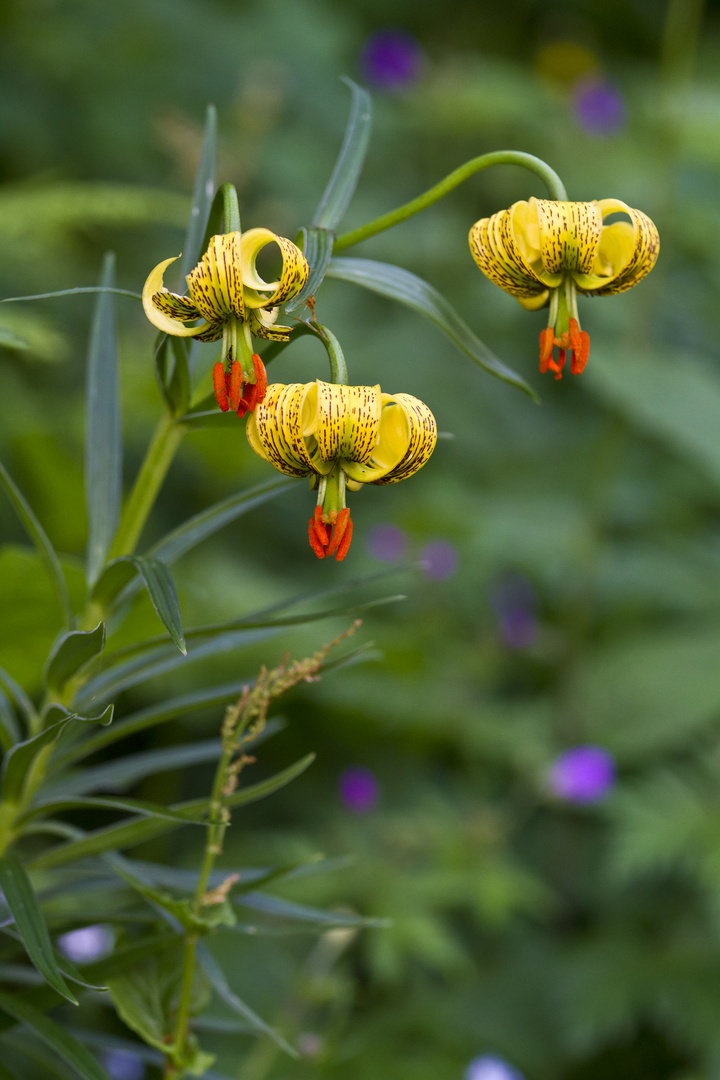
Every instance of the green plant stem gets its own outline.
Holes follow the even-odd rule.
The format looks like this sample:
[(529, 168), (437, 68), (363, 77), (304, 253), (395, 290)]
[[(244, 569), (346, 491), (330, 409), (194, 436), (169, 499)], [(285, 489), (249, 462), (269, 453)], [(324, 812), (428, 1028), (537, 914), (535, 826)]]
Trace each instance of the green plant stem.
[(121, 522), (110, 549), (108, 560), (133, 553), (178, 447), (187, 429), (166, 414), (160, 421), (151, 442), (122, 516)]
[[(227, 824), (223, 817), (222, 795), (233, 754), (232, 748), (224, 750), (217, 767), (212, 788), (210, 809), (211, 821), (208, 827), (204, 855), (194, 895), (193, 912), (195, 916), (201, 915), (202, 901), (207, 889), (216, 857), (221, 851)], [(172, 1049), (177, 1057), (182, 1055), (187, 1039), (198, 936), (197, 932), (187, 932), (185, 943), (181, 994)], [(183, 1074), (169, 1057), (165, 1069), (165, 1080), (175, 1080)]]
[(334, 384), (348, 385), (348, 372), (343, 352), (337, 339), (327, 328), (316, 321), (312, 321), (308, 324), (321, 340), (327, 352), (331, 373), (330, 382)]
[(518, 151), (495, 151), (472, 159), (452, 172), (435, 186), (409, 202), (367, 224), (340, 236), (334, 241), (333, 252), (342, 250), (394, 226), (434, 204), (475, 173), (494, 165), (518, 165), (536, 173), (545, 183), (552, 199), (563, 201), (567, 200), (566, 190), (558, 175), (541, 159), (527, 153)]

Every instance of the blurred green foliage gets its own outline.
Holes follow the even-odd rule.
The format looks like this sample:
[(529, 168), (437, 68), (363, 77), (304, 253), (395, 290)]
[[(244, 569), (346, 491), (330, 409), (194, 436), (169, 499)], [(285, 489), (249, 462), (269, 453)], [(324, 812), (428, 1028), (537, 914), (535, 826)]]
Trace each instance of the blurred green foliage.
[[(593, 345), (583, 378), (545, 381), (535, 373), (542, 315), (528, 314), (478, 273), (467, 251), (466, 231), (476, 219), (542, 190), (538, 181), (508, 167), (485, 173), (418, 218), (366, 243), (358, 253), (399, 263), (443, 289), (480, 337), (539, 389), (542, 407), (473, 368), (414, 316), (338, 281), (324, 284), (319, 315), (341, 339), (353, 378), (427, 400), (445, 433), (429, 466), (406, 486), (367, 491), (352, 504), (357, 536), (343, 565), (316, 563), (306, 544), (307, 493), (302, 485), (226, 530), (176, 566), (185, 625), (233, 618), (292, 593), (309, 592), (383, 568), (362, 539), (383, 523), (405, 531), (410, 561), (435, 539), (455, 545), (458, 569), (442, 581), (403, 567), (363, 593), (404, 592), (408, 599), (369, 614), (361, 631), (383, 658), (330, 674), (286, 703), (287, 730), (258, 751), (260, 775), (316, 749), (314, 767), (274, 799), (238, 813), (226, 851), (227, 864), (289, 862), (317, 851), (353, 859), (334, 875), (305, 877), (283, 888), (290, 899), (391, 919), (390, 928), (323, 935), (233, 936), (227, 949), (240, 995), (309, 1049), (303, 1062), (288, 1065), (272, 1047), (214, 1033), (221, 1069), (244, 1079), (415, 1080), (460, 1077), (471, 1057), (499, 1052), (532, 1080), (713, 1080), (720, 1077), (720, 374), (718, 359), (720, 113), (718, 5), (670, 0), (458, 2), (450, 9), (402, 0), (255, 2), (6, 0), (0, 16), (0, 293), (18, 295), (94, 283), (105, 248), (117, 250), (119, 286), (138, 291), (151, 266), (179, 248), (208, 100), (219, 107), (222, 179), (239, 186), (244, 228), (262, 224), (286, 236), (308, 222), (338, 150), (348, 106), (341, 73), (363, 80), (360, 52), (369, 34), (391, 25), (415, 34), (426, 60), (416, 84), (375, 94), (376, 125), (365, 172), (345, 224), (349, 229), (419, 193), (469, 157), (501, 147), (539, 153), (561, 174), (573, 199), (619, 197), (653, 217), (663, 240), (659, 265), (638, 290), (580, 306)], [(71, 568), (83, 551), (82, 391), (90, 300), (83, 296), (0, 307), (0, 452)], [(0, 664), (32, 690), (61, 618), (51, 591), (6, 504), (0, 516)], [(156, 536), (216, 500), (269, 474), (236, 431), (191, 433), (160, 497)], [(160, 405), (149, 358), (154, 335), (135, 302), (118, 298), (129, 480), (140, 459)], [(564, 748), (583, 743), (601, 744), (617, 757), (618, 786), (598, 805), (568, 806), (548, 794), (547, 771)], [(609, 79), (623, 95), (628, 123), (604, 138), (584, 131), (572, 106), (577, 77)], [(126, 708), (138, 709), (172, 692), (251, 675), (230, 654), (127, 692)], [(353, 815), (337, 793), (341, 772), (358, 764), (374, 770), (382, 797), (371, 813)], [(504, 637), (496, 596), (522, 580), (535, 630), (519, 647)], [(152, 749), (218, 730), (217, 708), (149, 732), (137, 746)], [(162, 802), (206, 793), (210, 767), (200, 765), (186, 791), (172, 774), (137, 784), (136, 797)], [(272, 364), (271, 375), (286, 382), (316, 377), (317, 344), (303, 341)], [(309, 651), (330, 635), (326, 626), (255, 647), (256, 661)], [(196, 865), (200, 840), (177, 833), (142, 850), (145, 857)], [(548, 49), (564, 42), (582, 45), (595, 68), (548, 62)], [(150, 604), (141, 598), (119, 637), (157, 632)], [(697, 39), (673, 31), (699, 13), (704, 18)], [(126, 1035), (99, 1004), (98, 1026)]]

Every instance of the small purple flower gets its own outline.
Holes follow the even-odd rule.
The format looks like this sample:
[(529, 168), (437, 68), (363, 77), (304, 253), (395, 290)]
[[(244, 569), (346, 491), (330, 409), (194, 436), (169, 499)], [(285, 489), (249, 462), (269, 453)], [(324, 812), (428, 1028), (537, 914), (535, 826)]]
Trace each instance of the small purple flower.
[(359, 766), (355, 766), (347, 769), (341, 774), (339, 785), (341, 798), (347, 808), (355, 814), (364, 814), (373, 810), (377, 803), (379, 796), (379, 785), (375, 776), (369, 769)]
[(102, 1063), (111, 1080), (143, 1080), (146, 1071), (143, 1063), (134, 1053), (121, 1049), (108, 1049), (102, 1053)]
[(627, 118), (625, 103), (621, 92), (611, 84), (595, 76), (582, 78), (575, 86), (573, 105), (576, 120), (588, 135), (599, 137), (605, 137), (618, 133), (625, 126)]
[(361, 67), (365, 77), (369, 82), (384, 90), (400, 90), (410, 85), (418, 79), (423, 65), (423, 53), (417, 41), (408, 33), (398, 30), (384, 30), (371, 35), (364, 46), (361, 58)]
[(397, 562), (407, 555), (407, 537), (403, 530), (391, 524), (379, 524), (371, 529), (367, 535), (367, 544), (371, 554), (376, 560), (383, 562)]
[(524, 1080), (521, 1074), (500, 1057), (493, 1055), (482, 1055), (472, 1060), (466, 1070), (464, 1076), (464, 1080)]
[(454, 545), (448, 541), (438, 540), (425, 544), (420, 553), (420, 558), (425, 563), (424, 570), (426, 577), (432, 580), (444, 580), (452, 576), (457, 568), (457, 551)]
[(610, 752), (601, 747), (592, 745), (585, 745), (572, 748), (558, 757), (551, 767), (548, 780), (551, 792), (559, 798), (576, 803), (587, 803), (601, 800), (613, 787), (616, 777), (616, 768), (614, 759)]
[(522, 608), (518, 608), (501, 614), (499, 622), (500, 636), (503, 643), (508, 649), (519, 650), (527, 648), (535, 642), (539, 629), (537, 620), (533, 612)]
[(57, 944), (61, 951), (72, 961), (80, 964), (94, 961), (109, 954), (112, 950), (114, 945), (114, 936), (110, 927), (103, 925), (91, 925), (67, 933), (58, 938)]

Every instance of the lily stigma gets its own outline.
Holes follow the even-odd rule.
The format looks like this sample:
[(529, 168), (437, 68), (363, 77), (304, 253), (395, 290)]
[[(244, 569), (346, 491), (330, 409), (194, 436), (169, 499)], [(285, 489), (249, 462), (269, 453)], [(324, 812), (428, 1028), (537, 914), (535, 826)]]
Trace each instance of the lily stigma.
[[(571, 356), (571, 374), (580, 374), (587, 363), (589, 351), (589, 334), (581, 330), (577, 310), (577, 294), (598, 296), (620, 293), (634, 286), (648, 274), (656, 262), (659, 250), (659, 236), (654, 223), (643, 213), (616, 199), (607, 199), (590, 202), (568, 202), (538, 199), (531, 197), (476, 223), (470, 230), (469, 239), (471, 253), (482, 272), (529, 310), (537, 310), (549, 304), (548, 326), (540, 333), (540, 371), (552, 370), (560, 380), (568, 352)], [(620, 212), (630, 219), (605, 223), (605, 219)]]
[[(275, 341), (287, 341), (292, 328), (276, 324), (279, 305), (298, 294), (307, 280), (309, 268), (304, 256), (293, 242), (264, 228), (255, 228), (243, 233), (236, 231), (213, 236), (204, 255), (187, 276), (188, 295), (181, 296), (166, 289), (163, 282), (165, 271), (179, 256), (166, 259), (152, 270), (143, 287), (143, 307), (150, 322), (164, 333), (206, 342), (222, 339), (222, 357), (213, 368), (213, 385), (216, 399), (223, 412), (231, 408), (241, 416), (254, 409), (264, 396), (267, 386), (264, 364), (252, 348), (252, 335)], [(277, 244), (282, 258), (282, 267), (278, 281), (266, 282), (255, 267), (258, 253), (269, 244)]]
[(251, 449), (284, 474), (297, 477), (311, 476), (311, 487), (318, 489), (317, 504), (308, 526), (309, 543), (318, 558), (335, 556), (338, 562), (343, 560), (350, 546), (353, 527), (345, 497), (347, 490), (358, 491), (364, 483), (385, 484), (401, 481), (419, 470), (429, 459), (436, 445), (437, 431), (434, 415), (425, 404), (409, 394), (383, 394), (379, 386), (349, 386), (319, 381), (303, 384), (271, 384), (266, 395), (249, 418), (246, 430)]

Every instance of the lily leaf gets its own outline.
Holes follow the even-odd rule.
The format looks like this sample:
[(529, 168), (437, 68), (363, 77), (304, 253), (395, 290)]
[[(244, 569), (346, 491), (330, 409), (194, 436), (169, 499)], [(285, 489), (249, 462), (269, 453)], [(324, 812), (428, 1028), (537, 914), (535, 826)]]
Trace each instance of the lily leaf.
[(446, 298), (427, 282), (403, 268), (373, 260), (361, 258), (340, 257), (331, 259), (326, 272), (327, 276), (357, 284), (378, 294), (401, 303), (422, 315), (439, 328), (461, 351), (486, 372), (522, 390), (537, 402), (538, 396), (525, 380), (496, 357), (473, 332), (461, 318)]
[(207, 106), (203, 143), (200, 161), (195, 179), (190, 217), (188, 222), (180, 267), (181, 281), (184, 282), (187, 275), (203, 254), (202, 243), (215, 190), (217, 151), (217, 113), (213, 104)]
[(317, 228), (336, 230), (354, 193), (364, 162), (370, 134), (372, 118), (372, 105), (370, 95), (349, 79), (344, 79), (352, 94), (351, 110), (342, 145), (329, 181), (315, 213), (312, 224)]
[(106, 568), (93, 590), (92, 598), (103, 607), (109, 607), (114, 599), (134, 576), (135, 572), (139, 573), (144, 581), (154, 608), (181, 653), (185, 656), (187, 652), (183, 635), (181, 616), (176, 588), (171, 574), (167, 566), (160, 559), (150, 556), (134, 556), (126, 555), (113, 560)]
[(48, 537), (29, 504), (1, 462), (0, 465), (0, 484), (44, 563), (56, 592), (66, 625), (70, 626), (75, 618), (66, 581), (56, 552)]
[(141, 779), (178, 768), (218, 760), (222, 752), (221, 740), (217, 738), (138, 752), (63, 776), (55, 783), (45, 783), (43, 790), (47, 797), (56, 798), (62, 796), (85, 794), (94, 790), (121, 791), (136, 783)]
[[(87, 580), (91, 586), (99, 575), (118, 524), (122, 489), (122, 446), (119, 393), (118, 350), (113, 293), (101, 292), (96, 301), (87, 360), (86, 400), (85, 480), (88, 517)], [(115, 256), (109, 252), (104, 259), (100, 285), (105, 289), (114, 286)]]
[(90, 661), (101, 654), (105, 643), (105, 626), (101, 621), (92, 631), (69, 631), (62, 635), (54, 645), (45, 666), (44, 680), (49, 696), (59, 695), (67, 682)]
[[(176, 804), (168, 809), (178, 813), (179, 819), (174, 821), (145, 818), (132, 818), (89, 833), (81, 838), (58, 845), (34, 858), (31, 865), (36, 869), (62, 865), (87, 857), (130, 847), (164, 834), (184, 823), (189, 823), (200, 814), (207, 813), (208, 805), (207, 800), (201, 799)], [(261, 782), (238, 790), (225, 800), (225, 805), (232, 807), (248, 804), (265, 797), (289, 783), (307, 769), (316, 755), (310, 754), (279, 773)]]
[(308, 299), (314, 297), (323, 281), (327, 267), (332, 256), (334, 233), (328, 229), (312, 226), (302, 228), (300, 244), (310, 268), (308, 279), (301, 291), (290, 302), (285, 305), (285, 313), (288, 314), (303, 307)]
[(0, 681), (0, 746), (5, 754), (13, 745), (22, 738), (12, 701), (5, 692)]
[(232, 1010), (249, 1022), (255, 1030), (264, 1034), (270, 1038), (281, 1048), (293, 1058), (298, 1059), (300, 1055), (288, 1042), (249, 1007), (232, 991), (218, 962), (203, 942), (197, 942), (197, 958), (199, 963), (217, 994)]
[(344, 912), (334, 912), (311, 907), (255, 891), (234, 895), (232, 899), (234, 904), (260, 911), (272, 916), (315, 923), (322, 926), (353, 927), (387, 927), (391, 924), (385, 919), (369, 918)]
[(30, 960), (53, 988), (71, 1003), (79, 1003), (67, 984), (57, 964), (45, 920), (31, 883), (23, 865), (11, 852), (0, 858), (0, 886)]
[(68, 724), (75, 720), (92, 723), (110, 723), (114, 706), (109, 705), (98, 716), (84, 717), (69, 713), (60, 706), (54, 707), (61, 710), (60, 717), (38, 734), (29, 739), (14, 745), (3, 761), (0, 774), (2, 778), (2, 797), (4, 801), (14, 803), (21, 802), (26, 783), (29, 777), (32, 764), (37, 754), (56, 740)]
[(25, 996), (7, 994), (0, 991), (0, 1009), (19, 1022), (27, 1025), (53, 1050), (74, 1069), (83, 1080), (109, 1080), (108, 1074), (101, 1067), (93, 1055), (72, 1035), (62, 1026), (49, 1018), (41, 1011), (28, 1002)]
[(184, 340), (164, 334), (160, 334), (154, 356), (155, 370), (158, 383), (171, 415), (176, 417), (185, 412), (189, 405), (191, 393), (189, 346)]
[(171, 809), (155, 803), (130, 798), (110, 797), (105, 796), (99, 797), (75, 795), (70, 795), (36, 802), (33, 806), (22, 818), (22, 822), (28, 821), (39, 815), (47, 815), (70, 809), (80, 809), (84, 808), (95, 809), (120, 810), (146, 817), (185, 824), (206, 824), (206, 815), (194, 817)]
[(31, 728), (36, 719), (36, 711), (30, 699), (21, 686), (2, 668), (0, 668), (0, 684), (23, 717), (27, 725)]

